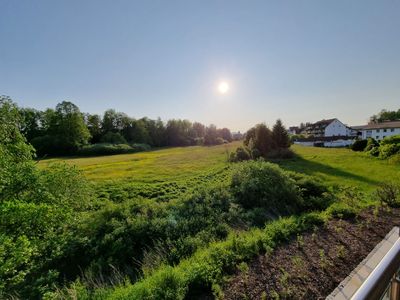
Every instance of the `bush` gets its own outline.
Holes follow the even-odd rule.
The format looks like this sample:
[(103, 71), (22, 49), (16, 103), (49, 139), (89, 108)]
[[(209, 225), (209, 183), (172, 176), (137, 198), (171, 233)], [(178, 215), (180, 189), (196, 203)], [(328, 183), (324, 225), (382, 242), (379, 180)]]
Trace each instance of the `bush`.
[(357, 140), (351, 145), (351, 149), (354, 151), (364, 151), (367, 146), (368, 140)]
[(299, 173), (291, 172), (287, 172), (288, 176), (289, 176), (294, 180), (300, 191), (302, 197), (304, 201), (303, 209), (308, 210), (320, 210), (325, 209), (331, 204), (333, 200), (333, 196), (329, 192), (328, 187), (319, 180), (317, 178)]
[(234, 153), (233, 151), (230, 155), (229, 161), (233, 162), (237, 162), (244, 161), (251, 159), (251, 156), (247, 148), (243, 147), (238, 147)]
[(384, 138), (381, 142), (381, 145), (398, 144), (400, 144), (400, 135), (397, 135), (393, 136)]
[(400, 143), (396, 144), (395, 144), (389, 143), (391, 144), (381, 144), (379, 148), (379, 157), (383, 159), (386, 159), (395, 154), (399, 153), (400, 151)]
[(345, 219), (350, 219), (355, 217), (357, 213), (357, 212), (356, 208), (352, 207), (345, 203), (339, 202), (332, 204), (327, 210), (328, 215), (329, 215), (336, 218)]
[(133, 147), (129, 145), (125, 144), (115, 144), (101, 143), (97, 143), (99, 144), (95, 144), (86, 146), (79, 150), (77, 154), (83, 156), (92, 156), (109, 155), (120, 154), (133, 153), (143, 151), (144, 147), (138, 146)]
[(375, 148), (379, 147), (379, 143), (374, 139), (372, 138), (368, 138), (366, 147), (365, 147), (364, 151), (367, 151), (368, 152), (374, 149)]
[(278, 215), (283, 215), (299, 211), (299, 208), (303, 205), (299, 190), (294, 181), (288, 176), (276, 165), (270, 163), (259, 161), (250, 161), (238, 165), (232, 177), (231, 186), (231, 190), (236, 202), (237, 202), (245, 208), (263, 207), (268, 209), (272, 213)]
[(399, 185), (392, 183), (383, 183), (378, 187), (376, 191), (376, 195), (380, 202), (389, 206), (390, 207), (399, 207), (400, 205), (400, 189)]
[(220, 145), (226, 143), (227, 143), (227, 141), (220, 137), (217, 137), (215, 141), (215, 142), (216, 145)]

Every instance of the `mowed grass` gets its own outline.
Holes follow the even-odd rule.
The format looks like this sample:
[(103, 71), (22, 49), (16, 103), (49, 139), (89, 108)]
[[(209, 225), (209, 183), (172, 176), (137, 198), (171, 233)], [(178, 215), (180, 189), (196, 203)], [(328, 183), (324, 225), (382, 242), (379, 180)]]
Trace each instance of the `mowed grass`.
[(57, 158), (40, 161), (40, 166), (45, 167), (52, 163), (59, 162), (64, 162), (75, 165), (80, 168), (88, 179), (97, 182), (102, 182), (112, 180), (120, 180), (134, 182), (149, 183), (179, 181), (186, 180), (198, 176), (202, 176), (217, 172), (227, 167), (228, 153), (240, 145), (240, 142), (233, 142), (233, 143), (207, 147), (203, 146), (181, 147), (176, 147), (137, 153), (106, 156), (74, 158)]
[(368, 192), (373, 191), (381, 182), (395, 181), (400, 182), (400, 165), (391, 164), (386, 160), (381, 160), (369, 156), (362, 152), (355, 152), (349, 149), (339, 148), (333, 149), (329, 148), (307, 147), (295, 145), (291, 147), (297, 155), (295, 159), (279, 161), (278, 163), (282, 168), (315, 176), (330, 184), (337, 185), (343, 185), (359, 187), (362, 190)]

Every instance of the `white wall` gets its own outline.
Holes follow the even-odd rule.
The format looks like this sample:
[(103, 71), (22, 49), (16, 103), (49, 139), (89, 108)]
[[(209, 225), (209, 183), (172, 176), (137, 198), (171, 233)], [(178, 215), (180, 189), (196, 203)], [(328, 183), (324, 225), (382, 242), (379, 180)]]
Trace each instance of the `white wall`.
[(362, 132), (362, 139), (366, 139), (370, 137), (371, 137), (377, 140), (381, 140), (385, 137), (387, 137), (395, 135), (400, 135), (400, 128), (390, 128), (386, 129), (373, 129), (369, 130), (363, 129)]
[(335, 140), (337, 141), (325, 142), (324, 141), (324, 146), (327, 147), (343, 147), (351, 145), (354, 143), (354, 140)]
[(326, 137), (333, 136), (347, 136), (348, 134), (348, 130), (346, 126), (341, 122), (338, 120), (334, 120), (333, 122), (328, 125), (325, 129), (325, 135)]
[(305, 146), (314, 146), (314, 142), (296, 142), (295, 140), (294, 144)]

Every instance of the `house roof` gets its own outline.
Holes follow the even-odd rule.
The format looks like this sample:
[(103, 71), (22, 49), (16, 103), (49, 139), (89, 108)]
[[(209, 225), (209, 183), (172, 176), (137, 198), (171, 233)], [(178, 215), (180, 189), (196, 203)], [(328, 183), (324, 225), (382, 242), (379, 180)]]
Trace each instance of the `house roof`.
[(373, 123), (362, 126), (352, 126), (353, 129), (368, 130), (373, 129), (377, 129), (396, 128), (400, 128), (400, 120), (396, 121), (387, 121), (379, 123)]
[(335, 120), (337, 119), (335, 118), (331, 118), (333, 119), (328, 119), (326, 120), (324, 119), (314, 123), (313, 125), (320, 125), (327, 126)]
[(314, 123), (310, 125), (305, 129), (308, 130), (312, 130), (316, 129), (321, 130), (326, 128), (324, 127), (326, 127), (334, 121), (338, 119), (334, 118), (331, 118), (333, 119), (328, 119), (326, 120), (324, 119)]

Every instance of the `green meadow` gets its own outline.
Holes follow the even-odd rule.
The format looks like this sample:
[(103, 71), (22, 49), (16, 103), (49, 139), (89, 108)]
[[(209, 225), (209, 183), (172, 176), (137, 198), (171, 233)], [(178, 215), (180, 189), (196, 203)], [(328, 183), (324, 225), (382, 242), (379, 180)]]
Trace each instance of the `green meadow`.
[[(241, 143), (235, 142), (228, 144), (207, 147), (201, 146), (168, 148), (138, 153), (84, 158), (73, 157), (69, 158), (54, 158), (40, 161), (39, 166), (45, 167), (52, 163), (65, 161), (66, 163), (76, 165), (88, 179), (95, 182), (122, 181), (138, 183), (151, 183), (181, 182), (225, 171), (230, 168), (227, 161), (228, 153), (236, 148)], [(291, 147), (297, 155), (294, 159), (276, 161), (282, 168), (318, 177), (329, 184), (353, 186), (358, 187), (365, 191), (373, 191), (379, 183), (396, 179), (400, 174), (400, 166), (391, 164), (387, 161), (371, 157), (362, 152), (355, 152), (348, 149), (336, 149), (309, 147), (295, 145)]]
[(240, 143), (236, 142), (233, 143), (207, 147), (203, 146), (181, 147), (167, 148), (156, 150), (130, 154), (77, 158), (73, 157), (69, 158), (56, 158), (44, 160), (39, 163), (40, 166), (45, 167), (52, 163), (63, 162), (74, 165), (80, 168), (88, 179), (97, 182), (101, 182), (113, 180), (118, 180), (134, 182), (151, 183), (175, 181), (184, 180), (223, 169), (227, 167), (227, 159), (229, 152), (234, 150)]
[(277, 162), (282, 168), (303, 173), (317, 177), (329, 184), (334, 185), (338, 185), (355, 186), (367, 192), (373, 191), (381, 182), (397, 180), (400, 174), (400, 165), (391, 164), (386, 160), (382, 160), (369, 156), (363, 152), (355, 152), (349, 149), (341, 148), (327, 148), (307, 147), (295, 145), (291, 147), (297, 155), (295, 159)]

